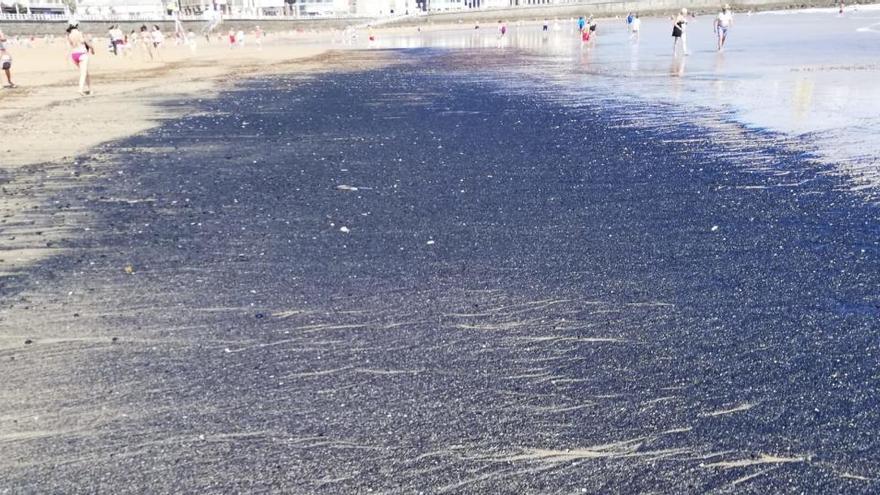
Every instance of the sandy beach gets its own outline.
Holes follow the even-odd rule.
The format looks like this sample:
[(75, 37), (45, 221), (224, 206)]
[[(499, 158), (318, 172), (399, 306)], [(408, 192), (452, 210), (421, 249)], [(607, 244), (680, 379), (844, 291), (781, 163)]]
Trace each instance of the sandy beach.
[[(194, 58), (179, 52), (160, 65), (131, 60), (123, 71), (101, 53), (91, 98), (78, 98), (63, 51), (47, 48), (41, 65), (27, 65), (28, 52), (16, 53), (21, 89), (1, 91), (4, 123), (0, 175), (4, 203), (0, 294), (0, 494), (27, 493), (740, 493), (876, 493), (880, 487), (879, 386), (880, 246), (873, 178), (877, 177), (873, 49), (877, 22), (870, 11), (842, 18), (823, 12), (737, 19), (729, 52), (715, 53), (707, 17), (692, 20), (691, 55), (672, 57), (669, 21), (646, 20), (638, 42), (620, 25), (600, 24), (597, 42), (586, 46), (569, 23), (545, 34), (533, 24), (512, 25), (506, 38), (489, 29), (377, 30), (376, 42), (324, 46), (318, 41), (280, 41), (258, 53), (209, 47)], [(812, 38), (818, 25), (836, 37), (833, 47)], [(839, 154), (823, 154), (830, 128)]]
[(77, 93), (78, 72), (70, 61), (66, 45), (62, 39), (49, 40), (40, 38), (26, 46), (9, 45), (14, 58), (14, 80), (18, 88), (0, 88), (0, 172), (3, 178), (4, 193), (0, 201), (0, 213), (5, 233), (0, 273), (13, 272), (56, 252), (53, 246), (67, 235), (65, 227), (51, 224), (52, 220), (32, 213), (52, 195), (86, 177), (71, 177), (76, 155), (104, 143), (143, 132), (168, 119), (180, 117), (197, 110), (187, 103), (215, 97), (219, 91), (246, 78), (294, 73), (305, 74), (323, 70), (351, 70), (344, 56), (332, 51), (331, 36), (325, 34), (292, 36), (272, 35), (259, 47), (254, 45), (230, 49), (228, 44), (217, 40), (207, 43), (201, 38), (195, 50), (170, 43), (161, 50), (161, 60), (151, 60), (139, 51), (121, 57), (102, 50), (91, 61), (93, 96), (83, 97)]

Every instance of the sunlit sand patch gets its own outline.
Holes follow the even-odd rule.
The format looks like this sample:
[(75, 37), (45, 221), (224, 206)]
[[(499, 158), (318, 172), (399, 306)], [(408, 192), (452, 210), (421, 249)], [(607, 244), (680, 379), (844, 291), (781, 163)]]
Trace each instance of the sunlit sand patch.
[(272, 312), (272, 316), (281, 319), (285, 319), (309, 313), (304, 310), (287, 310), (285, 311)]
[(352, 371), (356, 373), (379, 375), (406, 375), (419, 374), (425, 372), (425, 369), (411, 370), (387, 370), (364, 368), (357, 368)]
[(680, 433), (684, 433), (692, 431), (694, 429), (691, 427), (681, 427), (679, 428), (674, 428), (662, 431), (660, 434), (663, 435), (675, 434)]
[(55, 437), (75, 433), (75, 430), (31, 430), (25, 431), (4, 433), (0, 433), (0, 444), (27, 441), (44, 438)]
[(20, 248), (4, 249), (0, 250), (0, 260), (2, 260), (2, 264), (0, 264), (0, 275), (10, 275), (23, 269), (42, 259), (62, 254), (68, 250), (60, 248), (38, 247), (22, 247)]
[(311, 333), (323, 331), (342, 330), (360, 328), (364, 328), (368, 325), (364, 324), (343, 324), (339, 325), (327, 324), (319, 324), (315, 325), (311, 325), (307, 326), (299, 327), (295, 329), (304, 333)]
[(378, 325), (375, 327), (384, 330), (389, 330), (401, 327), (408, 326), (417, 325), (425, 322), (427, 320), (414, 320), (412, 321), (407, 321), (395, 322), (384, 324)]
[(503, 379), (510, 380), (530, 379), (545, 378), (553, 376), (548, 370), (544, 372), (530, 373), (526, 373), (514, 375), (503, 377)]
[(122, 203), (130, 205), (133, 205), (145, 203), (155, 203), (157, 200), (154, 198), (120, 198), (113, 197), (109, 198), (100, 198), (96, 201), (103, 203)]
[(376, 450), (380, 450), (380, 447), (345, 440), (331, 439), (324, 437), (318, 437), (311, 436), (307, 437), (293, 437), (286, 439), (289, 445), (305, 448), (326, 447), (338, 449)]
[(650, 437), (641, 437), (635, 439), (587, 447), (562, 450), (550, 449), (528, 449), (519, 454), (485, 459), (486, 460), (509, 463), (522, 462), (535, 462), (549, 464), (557, 464), (582, 460), (595, 459), (638, 458), (645, 458), (649, 460), (656, 460), (667, 457), (691, 452), (690, 448), (681, 448), (650, 450), (641, 450)]
[(583, 383), (592, 381), (592, 379), (586, 378), (556, 378), (558, 379), (551, 380), (551, 384), (556, 385), (561, 385), (575, 383)]
[(510, 340), (539, 343), (548, 342), (586, 342), (609, 343), (626, 343), (631, 341), (614, 337), (576, 337), (557, 335), (550, 335), (546, 336), (537, 336), (531, 337), (525, 336), (521, 336), (510, 337)]
[(741, 412), (747, 411), (751, 409), (757, 405), (757, 403), (746, 403), (727, 409), (723, 409), (701, 414), (701, 416), (708, 417), (714, 417)]
[(667, 396), (665, 397), (661, 397), (653, 399), (646, 401), (641, 404), (643, 407), (646, 406), (650, 406), (659, 403), (666, 402), (674, 400), (678, 398), (678, 396)]
[(649, 302), (637, 302), (625, 303), (626, 306), (647, 307), (670, 307), (674, 308), (676, 304), (657, 301), (651, 301)]
[(762, 470), (736, 479), (730, 483), (730, 486), (733, 487), (747, 482), (764, 475), (779, 468), (779, 465), (778, 465)]
[[(507, 305), (490, 308), (478, 313), (448, 313), (443, 316), (456, 318), (483, 317), (495, 316), (499, 314), (512, 315), (543, 309), (556, 305), (576, 301), (575, 299), (548, 299)], [(598, 301), (591, 304), (601, 304)]]
[(851, 473), (846, 472), (838, 474), (840, 477), (846, 479), (850, 479), (860, 481), (874, 481), (872, 480), (874, 479), (863, 476)]
[(534, 413), (545, 414), (556, 414), (574, 411), (586, 408), (595, 404), (591, 402), (569, 406), (528, 406), (527, 409)]
[(757, 465), (774, 464), (799, 463), (807, 462), (809, 458), (805, 456), (788, 457), (778, 456), (767, 454), (761, 454), (752, 458), (727, 461), (720, 461), (702, 465), (702, 467), (709, 468), (713, 468), (730, 469), (746, 467)]
[(332, 369), (307, 372), (294, 373), (282, 376), (282, 379), (307, 378), (319, 377), (329, 375), (331, 375), (348, 371), (353, 370), (353, 367), (349, 366), (344, 367)]
[(216, 307), (193, 308), (193, 311), (197, 312), (214, 313), (236, 312), (249, 313), (254, 309), (246, 306), (218, 306)]
[(464, 330), (497, 331), (502, 331), (513, 330), (532, 325), (541, 325), (542, 319), (535, 319), (514, 321), (510, 321), (498, 323), (470, 324), (460, 324), (454, 325), (454, 328)]

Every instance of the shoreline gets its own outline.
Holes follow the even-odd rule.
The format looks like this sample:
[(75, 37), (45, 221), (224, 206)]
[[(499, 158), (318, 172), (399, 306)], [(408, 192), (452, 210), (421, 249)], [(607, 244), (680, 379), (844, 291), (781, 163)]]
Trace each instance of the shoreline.
[[(686, 7), (695, 16), (716, 14), (720, 6), (729, 2), (734, 13), (782, 12), (823, 8), (835, 9), (836, 6), (826, 1), (812, 0), (795, 3), (788, 1), (771, 0), (767, 1), (727, 2), (712, 0), (690, 0), (682, 3), (672, 3), (668, 6), (661, 6), (656, 2), (610, 2), (552, 5), (540, 5), (480, 10), (436, 13), (418, 17), (408, 17), (389, 23), (386, 27), (398, 27), (456, 25), (460, 23), (477, 21), (482, 22), (501, 20), (508, 21), (538, 22), (545, 20), (576, 18), (580, 15), (593, 15), (597, 18), (616, 18), (625, 17), (628, 12), (638, 12), (642, 18), (664, 18), (677, 13), (680, 7)], [(876, 1), (854, 2), (846, 2), (846, 9), (852, 9), (861, 6), (879, 5)]]

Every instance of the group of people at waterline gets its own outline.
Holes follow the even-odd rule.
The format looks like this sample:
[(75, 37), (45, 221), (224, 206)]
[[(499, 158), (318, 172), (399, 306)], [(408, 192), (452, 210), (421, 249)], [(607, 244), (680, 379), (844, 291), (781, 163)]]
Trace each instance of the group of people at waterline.
[[(687, 23), (694, 17), (686, 8), (682, 8), (680, 12), (670, 18), (673, 23), (672, 29), (673, 45), (673, 55), (688, 55), (687, 44)], [(713, 19), (713, 31), (716, 37), (718, 52), (723, 51), (728, 37), (728, 33), (733, 23), (733, 15), (729, 5), (725, 4)], [(581, 15), (577, 20), (577, 30), (584, 45), (591, 45), (595, 43), (598, 27), (597, 22), (592, 15), (586, 18)], [(630, 12), (626, 18), (627, 29), (632, 40), (639, 41), (641, 29), (641, 20), (638, 13)], [(507, 34), (508, 30), (506, 22), (498, 20), (498, 36), (503, 39)], [(550, 22), (545, 18), (541, 31), (546, 32), (550, 30)], [(554, 28), (558, 30), (558, 21), (554, 23)], [(478, 30), (481, 26), (477, 23), (474, 28)]]
[[(118, 25), (112, 25), (107, 34), (109, 52), (120, 57), (140, 50), (145, 60), (162, 60), (161, 52), (166, 39), (158, 25), (149, 26), (144, 25), (126, 35)], [(79, 73), (79, 93), (84, 96), (92, 94), (89, 67), (90, 59), (97, 54), (91, 39), (81, 32), (77, 22), (71, 20), (66, 31), (66, 41), (70, 51), (70, 61)], [(683, 7), (678, 13), (670, 18), (672, 22), (673, 56), (689, 55), (687, 46), (688, 24), (696, 17)], [(733, 21), (733, 14), (728, 4), (724, 5), (713, 19), (713, 30), (716, 41), (716, 48), (720, 53), (724, 50)], [(12, 59), (6, 37), (0, 29), (0, 69), (5, 77), (7, 88), (14, 88), (12, 73)], [(582, 42), (587, 46), (594, 45), (598, 31), (597, 21), (591, 16), (587, 18), (582, 16), (577, 19), (577, 30)], [(638, 41), (641, 31), (641, 20), (638, 13), (630, 13), (626, 18), (626, 24), (630, 39)], [(194, 49), (196, 34), (183, 30), (182, 24), (177, 23), (173, 39), (176, 44), (185, 44)], [(228, 36), (230, 48), (243, 47), (245, 38), (244, 32), (230, 30)], [(214, 19), (210, 19), (202, 34), (210, 42), (212, 33), (219, 23)], [(251, 34), (256, 45), (261, 45), (263, 34), (258, 25)], [(498, 20), (498, 34), (502, 39), (508, 34), (507, 23)], [(542, 29), (547, 32), (551, 25), (545, 20)], [(558, 29), (558, 23), (554, 23), (554, 30)], [(375, 39), (371, 31), (370, 40)]]
[[(682, 8), (680, 12), (673, 18), (672, 34), (673, 40), (673, 55), (688, 55), (687, 44), (687, 28), (689, 17), (687, 8)], [(724, 5), (720, 12), (716, 15), (713, 21), (713, 30), (716, 40), (716, 47), (718, 52), (722, 52), (727, 41), (729, 30), (733, 24), (733, 15), (729, 5)]]
[[(161, 61), (163, 47), (166, 43), (166, 38), (159, 25), (148, 26), (144, 24), (138, 29), (132, 30), (127, 35), (119, 25), (111, 25), (107, 32), (106, 41), (106, 49), (111, 55), (123, 57), (139, 52), (145, 61)], [(78, 72), (78, 89), (81, 96), (91, 96), (90, 61), (99, 53), (95, 44), (105, 41), (84, 34), (79, 28), (79, 23), (75, 20), (70, 20), (65, 31), (64, 41), (69, 51), (69, 61)], [(31, 46), (40, 41), (35, 37), (16, 37), (9, 39), (0, 28), (0, 69), (4, 73), (6, 81), (5, 88), (16, 88), (12, 76), (12, 57), (10, 45), (14, 42), (20, 46)], [(180, 23), (176, 22), (176, 28), (172, 38), (175, 45), (187, 45), (195, 53), (197, 36), (191, 31), (186, 32)], [(243, 30), (234, 31), (230, 30), (227, 38), (217, 34), (217, 40), (229, 39), (230, 48), (240, 48), (244, 46), (245, 36)], [(251, 33), (254, 44), (260, 49), (264, 34), (259, 26), (255, 26)], [(212, 34), (214, 23), (211, 30), (202, 32), (206, 40), (211, 41)], [(53, 36), (47, 36), (42, 39), (48, 43), (57, 38)]]
[[(689, 14), (687, 8), (682, 8), (680, 12), (671, 18), (672, 22), (673, 55), (688, 55), (687, 44), (687, 23), (695, 16)], [(729, 5), (725, 4), (713, 20), (713, 29), (716, 39), (717, 51), (722, 52), (727, 41), (729, 31), (733, 23), (733, 15)], [(583, 17), (578, 18), (578, 30), (584, 43), (592, 43), (595, 39), (597, 28), (596, 22), (591, 15), (587, 20)], [(627, 29), (631, 39), (638, 41), (640, 36), (641, 28), (641, 20), (638, 13), (630, 12), (626, 18)]]

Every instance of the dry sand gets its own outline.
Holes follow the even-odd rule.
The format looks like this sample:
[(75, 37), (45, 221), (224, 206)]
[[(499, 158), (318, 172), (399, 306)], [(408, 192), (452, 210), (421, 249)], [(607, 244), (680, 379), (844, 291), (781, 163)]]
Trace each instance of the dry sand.
[[(185, 105), (164, 103), (213, 97), (223, 86), (247, 77), (285, 73), (343, 69), (347, 65), (343, 54), (331, 51), (333, 42), (326, 34), (306, 38), (275, 37), (259, 48), (253, 45), (231, 50), (226, 43), (201, 41), (195, 52), (186, 47), (170, 45), (162, 50), (162, 61), (150, 61), (139, 51), (125, 57), (117, 57), (100, 48), (91, 61), (93, 96), (83, 97), (78, 94), (78, 70), (71, 64), (64, 40), (36, 40), (32, 46), (10, 46), (14, 61), (13, 79), (19, 88), (0, 90), (0, 240), (0, 276), (16, 272), (57, 251), (52, 245), (87, 225), (87, 212), (65, 212), (63, 222), (45, 213), (51, 197), (61, 189), (89, 179), (74, 171), (75, 156), (100, 144), (136, 134), (159, 124), (163, 120), (180, 116), (196, 110)], [(104, 47), (103, 42), (95, 42), (96, 47)]]

